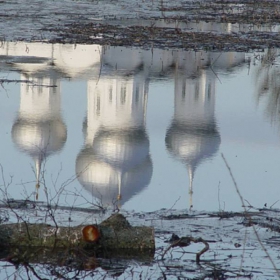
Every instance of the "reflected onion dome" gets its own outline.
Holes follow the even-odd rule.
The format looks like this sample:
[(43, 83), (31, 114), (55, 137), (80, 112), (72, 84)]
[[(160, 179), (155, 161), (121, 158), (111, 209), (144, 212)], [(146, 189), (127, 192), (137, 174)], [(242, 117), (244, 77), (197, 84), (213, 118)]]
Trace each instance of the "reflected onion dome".
[(33, 76), (38, 76), (39, 73), (45, 77), (52, 76), (56, 78), (63, 77), (74, 77), (87, 75), (91, 76), (96, 73), (99, 73), (100, 67), (100, 62), (102, 55), (102, 47), (99, 45), (87, 45), (65, 44), (47, 44), (40, 42), (6, 42), (1, 45), (0, 51), (1, 61), (9, 62), (4, 64), (4, 67), (10, 69), (16, 69)]
[(93, 143), (92, 149), (95, 154), (99, 159), (115, 168), (119, 168), (123, 171), (131, 168), (131, 166), (135, 166), (139, 164), (145, 160), (149, 154), (149, 142), (148, 137), (144, 129), (126, 130), (125, 131), (119, 130), (107, 130), (101, 129), (95, 136)]
[(241, 52), (223, 52), (225, 53), (213, 52), (215, 53), (210, 53), (210, 58), (214, 69), (221, 69), (225, 70), (230, 71), (230, 72), (235, 71), (235, 67), (244, 65), (245, 59), (245, 53)]
[(130, 169), (127, 165), (125, 169), (117, 168), (107, 162), (105, 162), (96, 155), (93, 148), (89, 147), (82, 150), (79, 154), (76, 161), (76, 174), (81, 185), (96, 198), (100, 199), (103, 206), (114, 206), (117, 202), (121, 202), (123, 204), (145, 188), (145, 187), (149, 185), (152, 175), (153, 169), (152, 162), (149, 154), (139, 163), (135, 165), (131, 164)]
[(93, 68), (97, 67), (97, 73), (99, 72), (100, 62), (102, 54), (102, 47), (99, 45), (87, 45), (65, 44), (53, 44), (53, 57), (55, 65), (65, 73), (72, 77), (82, 76), (81, 75), (87, 72), (91, 73)]
[(44, 160), (50, 155), (61, 150), (64, 145), (66, 141), (67, 135), (67, 130), (65, 124), (59, 119), (37, 122), (19, 118), (14, 124), (12, 128), (12, 138), (15, 145), (22, 151), (30, 155), (33, 159), (35, 164), (36, 172), (36, 201), (38, 198), (38, 189), (40, 185), (40, 181), (41, 165)]
[(219, 149), (221, 141), (220, 135), (216, 128), (215, 123), (202, 126), (199, 127), (189, 126), (173, 121), (172, 125), (168, 130), (166, 136), (166, 146), (168, 150), (173, 156), (181, 161), (188, 166), (190, 181), (190, 191), (192, 191), (192, 182), (194, 174), (196, 167), (204, 161), (214, 156)]
[(103, 50), (103, 62), (105, 66), (109, 66), (113, 69), (119, 69), (127, 71), (127, 72), (134, 71), (140, 68), (141, 70), (143, 63), (141, 53), (138, 48), (130, 48), (119, 46), (104, 46), (102, 52)]
[(166, 146), (169, 152), (175, 157), (179, 159), (184, 163), (190, 165), (194, 168), (204, 160), (212, 157), (218, 151), (221, 141), (220, 135), (216, 129), (215, 124), (210, 124), (200, 128), (196, 127), (191, 127), (185, 126), (174, 121), (169, 129), (168, 129), (165, 141), (166, 141)]
[(20, 105), (17, 117), (12, 128), (12, 138), (14, 143), (18, 148), (20, 150), (30, 155), (34, 161), (36, 169), (36, 199), (38, 199), (38, 191), (40, 184), (41, 167), (42, 163), (48, 156), (61, 150), (66, 141), (67, 135), (67, 129), (65, 124), (62, 119), (60, 112), (60, 95), (59, 84), (56, 86), (56, 80), (43, 77), (34, 77), (33, 75), (29, 77), (23, 73), (23, 79), (27, 76), (28, 80), (40, 84), (35, 89), (25, 84), (21, 85), (21, 94)]
[(43, 152), (45, 156), (47, 156), (58, 151), (62, 149), (66, 141), (67, 135), (67, 131), (66, 126), (63, 121), (59, 119), (55, 120), (50, 120), (43, 122), (31, 122), (27, 120), (23, 119), (18, 119), (14, 124), (12, 128), (12, 137), (13, 141), (20, 150), (26, 152), (32, 157), (36, 157)]
[(20, 57), (10, 57), (11, 62), (10, 62), (13, 67), (27, 73), (35, 73), (37, 72), (45, 69), (48, 68), (49, 62), (50, 64), (50, 59), (42, 57), (22, 56)]

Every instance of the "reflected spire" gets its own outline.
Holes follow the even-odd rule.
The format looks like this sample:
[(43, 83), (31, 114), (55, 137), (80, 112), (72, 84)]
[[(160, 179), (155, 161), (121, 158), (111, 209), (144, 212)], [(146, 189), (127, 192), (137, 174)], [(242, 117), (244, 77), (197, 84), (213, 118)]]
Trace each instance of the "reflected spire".
[(176, 158), (182, 161), (186, 166), (188, 170), (189, 181), (190, 207), (193, 205), (193, 189), (195, 170), (201, 163), (212, 158), (218, 151), (221, 141), (220, 135), (217, 128), (215, 117), (215, 86), (217, 75), (213, 69), (222, 69), (227, 71), (244, 63), (245, 59), (244, 53), (217, 53), (195, 52), (179, 52), (177, 59), (177, 68), (175, 76), (175, 103), (174, 116), (171, 125), (166, 134), (166, 146), (169, 152)]
[(202, 53), (186, 52), (186, 68), (182, 65), (183, 69), (178, 67), (175, 77), (175, 101), (174, 116), (171, 125), (167, 131), (166, 136), (166, 146), (169, 152), (176, 158), (180, 159), (187, 166), (189, 181), (189, 208), (193, 207), (193, 187), (195, 171), (198, 165), (214, 156), (218, 149), (221, 141), (216, 127), (215, 116), (215, 78), (212, 72), (200, 69), (202, 63), (207, 64), (207, 58), (206, 53)]
[(12, 133), (13, 140), (19, 149), (29, 154), (34, 160), (36, 176), (36, 198), (38, 195), (38, 190), (40, 183), (40, 175), (43, 161), (49, 156), (61, 150), (66, 140), (67, 134), (66, 127), (62, 119), (60, 111), (60, 85), (59, 80), (62, 76), (71, 78), (91, 76), (99, 72), (100, 67), (101, 47), (97, 45), (50, 44), (41, 43), (11, 42), (4, 42), (0, 49), (0, 55), (4, 55), (7, 62), (5, 68), (20, 71), (22, 80), (28, 80), (32, 83), (21, 84), (21, 92), (20, 107), (18, 115), (13, 126)]
[(152, 164), (149, 152), (149, 140), (145, 130), (147, 95), (147, 79), (142, 70), (142, 58), (138, 51), (134, 49), (125, 53), (125, 59), (119, 59), (123, 56), (121, 48), (105, 48), (102, 59), (104, 64), (98, 81), (94, 80), (88, 81), (88, 108), (86, 120), (84, 124), (85, 142), (84, 147), (77, 157), (76, 164), (76, 172), (79, 180), (83, 187), (87, 190), (96, 198), (100, 200), (103, 206), (107, 206), (120, 207), (134, 195), (142, 190), (149, 184), (152, 174)]
[(41, 166), (42, 160), (37, 158), (35, 160), (35, 164), (36, 180), (36, 192), (35, 197), (37, 201), (39, 197), (39, 195), (40, 182)]
[(193, 166), (188, 166), (188, 170), (189, 182), (189, 208), (193, 207), (193, 183), (194, 171), (192, 167)]
[(20, 106), (17, 118), (14, 123), (12, 130), (12, 138), (17, 147), (22, 151), (30, 155), (34, 160), (36, 176), (36, 199), (38, 199), (38, 191), (40, 184), (41, 167), (43, 162), (46, 158), (62, 149), (66, 140), (67, 134), (66, 127), (62, 119), (60, 111), (60, 98), (59, 85), (57, 81), (49, 78), (33, 77), (23, 74), (22, 75), (22, 79), (24, 80), (28, 79), (39, 86), (30, 86), (27, 84), (21, 84), (21, 93)]

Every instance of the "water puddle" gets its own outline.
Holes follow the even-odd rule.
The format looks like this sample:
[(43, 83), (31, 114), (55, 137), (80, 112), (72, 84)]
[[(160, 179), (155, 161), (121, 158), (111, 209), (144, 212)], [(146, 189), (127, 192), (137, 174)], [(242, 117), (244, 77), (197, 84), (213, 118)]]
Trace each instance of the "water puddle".
[[(55, 246), (60, 231), (72, 234), (79, 243), (83, 226), (101, 223), (114, 213), (122, 213), (132, 227), (147, 227), (155, 241), (155, 250), (151, 249), (148, 255), (136, 256), (127, 253), (108, 256), (107, 248), (101, 255), (79, 248), (53, 251), (32, 247), (30, 257), (24, 248), (7, 246), (8, 251), (0, 249), (0, 278), (57, 279), (202, 279), (279, 279), (279, 223), (279, 161), (280, 157), (279, 70), (279, 6), (277, 1), (243, 1), (237, 0), (219, 1), (174, 1), (156, 0), (150, 1), (112, 0), (96, 1), (0, 0), (0, 196), (0, 231), (23, 222), (31, 245), (33, 240), (29, 234), (31, 228), (48, 229), (42, 235), (55, 234)], [(52, 225), (33, 227), (31, 223)], [(18, 228), (23, 239), (24, 228)], [(1, 233), (2, 245), (4, 238), (8, 236)], [(107, 232), (101, 231), (101, 240)]]
[(222, 210), (242, 211), (242, 206), (222, 157), (221, 152), (226, 157), (246, 203), (259, 207), (277, 205), (279, 176), (278, 170), (280, 149), (278, 93), (279, 50), (268, 50), (264, 53), (218, 52), (149, 49), (84, 45), (29, 43), (23, 42), (4, 42), (0, 49), (1, 84), (0, 95), (1, 144), (0, 148), (2, 173), (1, 185), (9, 198), (18, 199), (26, 198), (47, 201), (46, 192), (50, 192), (54, 203), (85, 206), (94, 205), (140, 211), (153, 211), (165, 208), (217, 211)]

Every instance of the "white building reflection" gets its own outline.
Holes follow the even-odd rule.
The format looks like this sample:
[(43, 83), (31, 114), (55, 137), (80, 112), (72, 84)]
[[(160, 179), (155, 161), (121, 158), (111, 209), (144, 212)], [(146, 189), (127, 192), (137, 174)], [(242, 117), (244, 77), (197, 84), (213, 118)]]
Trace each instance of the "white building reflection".
[[(189, 179), (189, 192), (190, 196), (189, 207), (193, 207), (193, 184), (195, 171), (197, 167), (207, 160), (211, 159), (218, 152), (221, 141), (215, 118), (215, 85), (217, 78), (214, 69), (229, 69), (237, 65), (244, 63), (245, 57), (243, 53), (222, 53), (190, 52), (178, 53), (178, 60), (175, 78), (175, 83), (174, 116), (171, 124), (166, 134), (166, 146), (168, 150), (173, 156), (181, 161), (187, 167)], [(213, 63), (213, 68), (206, 67)]]
[(85, 145), (77, 157), (76, 166), (76, 172), (80, 182), (92, 195), (100, 200), (103, 206), (110, 206), (119, 207), (127, 201), (134, 195), (143, 190), (149, 183), (151, 179), (153, 168), (149, 148), (149, 140), (145, 129), (148, 86), (147, 82), (147, 78), (143, 71), (143, 60), (137, 49), (127, 50), (123, 48), (107, 48), (104, 52), (102, 59), (103, 65), (102, 73), (97, 80), (88, 81), (88, 104), (87, 117), (84, 125), (85, 141)]
[(24, 74), (21, 74), (22, 79), (32, 81), (39, 86), (34, 86), (27, 83), (21, 84), (21, 89), (20, 106), (17, 117), (12, 128), (12, 138), (17, 147), (21, 150), (29, 154), (33, 158), (36, 169), (37, 188), (38, 190), (42, 163), (46, 158), (62, 149), (67, 137), (67, 131), (66, 126), (62, 118), (60, 109), (61, 103), (59, 82), (51, 78), (28, 76)]
[(172, 52), (158, 49), (154, 52), (134, 48), (132, 49), (121, 47), (103, 47), (102, 66), (98, 79), (88, 81), (88, 105), (87, 116), (84, 127), (85, 139), (85, 146), (77, 157), (76, 166), (76, 172), (80, 182), (92, 195), (100, 200), (103, 206), (119, 207), (150, 184), (153, 168), (149, 146), (149, 139), (145, 129), (149, 79), (151, 73), (164, 73), (174, 62)]
[(50, 45), (51, 44), (33, 43), (28, 44), (21, 42), (16, 43), (10, 42), (6, 42), (1, 48), (2, 61), (6, 59), (9, 62), (7, 67), (21, 72), (20, 77), (25, 82), (20, 85), (20, 105), (17, 117), (12, 128), (12, 138), (16, 146), (22, 151), (30, 155), (34, 161), (36, 177), (36, 197), (38, 200), (38, 190), (40, 183), (40, 177), (42, 173), (42, 165), (48, 156), (52, 155), (60, 151), (63, 147), (66, 141), (67, 135), (67, 129), (61, 114), (61, 98), (60, 79), (63, 77), (75, 78), (81, 76), (94, 67), (96, 63), (100, 63), (100, 50), (99, 46)]
[(86, 45), (54, 44), (36, 43), (14, 42), (6, 42), (1, 45), (0, 50), (1, 61), (6, 63), (1, 66), (4, 71), (6, 68), (21, 71), (22, 73), (26, 73), (30, 76), (40, 74), (41, 77), (52, 77), (58, 80), (65, 77), (72, 79), (89, 77), (96, 68), (99, 70), (100, 64), (101, 50), (102, 48), (98, 45)]
[(35, 161), (38, 188), (42, 163), (48, 156), (55, 154), (63, 148), (67, 137), (67, 130), (61, 114), (61, 98), (60, 79), (67, 77), (71, 79), (85, 78), (87, 82), (87, 114), (83, 128), (85, 142), (76, 159), (76, 174), (81, 185), (104, 205), (111, 205), (119, 207), (149, 185), (154, 170), (150, 154), (149, 138), (145, 129), (149, 82), (155, 76), (175, 76), (175, 90), (174, 117), (166, 135), (166, 145), (169, 152), (184, 163), (188, 168), (190, 193), (192, 200), (194, 172), (197, 167), (204, 161), (211, 158), (218, 150), (221, 141), (215, 119), (215, 85), (217, 78), (212, 69), (229, 69), (244, 61), (244, 54), (226, 53), (222, 54), (214, 53), (159, 50), (150, 50), (130, 49), (122, 47), (103, 47), (96, 45), (87, 46), (79, 45), (53, 45), (34, 43), (6, 43), (0, 49), (2, 57), (10, 62), (7, 67), (20, 71), (22, 80), (29, 80), (33, 84), (21, 83), (21, 98), (19, 111), (12, 130), (13, 141), (19, 149), (29, 154)]

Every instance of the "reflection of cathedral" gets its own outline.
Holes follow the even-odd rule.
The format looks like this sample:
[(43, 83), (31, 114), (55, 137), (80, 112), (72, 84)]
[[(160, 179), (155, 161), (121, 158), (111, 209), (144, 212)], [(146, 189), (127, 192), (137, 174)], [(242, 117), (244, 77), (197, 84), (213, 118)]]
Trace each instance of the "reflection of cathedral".
[(219, 148), (221, 141), (215, 119), (215, 82), (216, 78), (212, 69), (204, 69), (206, 65), (215, 61), (215, 67), (226, 69), (244, 62), (244, 54), (236, 54), (232, 53), (224, 54), (214, 54), (201, 52), (197, 53), (191, 52), (186, 52), (185, 57), (186, 65), (179, 63), (184, 60), (180, 55), (175, 76), (175, 87), (174, 116), (171, 124), (166, 134), (166, 146), (168, 150), (174, 157), (179, 159), (187, 166), (189, 177), (190, 208), (193, 204), (192, 198), (193, 190), (193, 184), (195, 169), (204, 161), (209, 159), (215, 155)]
[[(114, 205), (119, 206), (127, 201), (135, 194), (139, 192), (149, 184), (152, 174), (152, 163), (149, 151), (149, 140), (145, 130), (146, 111), (147, 99), (147, 90), (146, 77), (142, 74), (133, 75), (133, 71), (141, 66), (142, 62), (136, 50), (131, 50), (130, 59), (118, 60), (114, 61), (111, 57), (121, 57), (122, 53), (120, 48), (114, 48), (112, 53), (109, 49), (102, 59), (104, 63), (103, 70), (106, 74), (102, 74), (98, 81), (94, 80), (88, 82), (88, 106), (87, 117), (85, 125), (85, 146), (77, 157), (76, 166), (76, 171), (80, 182), (94, 197), (99, 198), (103, 205)], [(115, 69), (117, 64), (119, 70)], [(110, 74), (113, 70), (114, 76)], [(128, 56), (129, 52), (124, 55)]]
[(21, 97), (20, 106), (17, 118), (12, 129), (12, 134), (13, 140), (19, 149), (29, 154), (33, 159), (35, 163), (37, 182), (37, 189), (39, 186), (40, 175), (42, 162), (50, 155), (62, 149), (67, 137), (67, 130), (60, 113), (60, 90), (59, 85), (55, 80), (48, 78), (33, 77), (31, 78), (23, 74), (22, 73), (22, 78), (33, 82), (40, 85), (38, 86), (33, 86), (27, 83), (21, 85)]
[(3, 57), (9, 60), (8, 67), (15, 69), (21, 72), (21, 79), (28, 82), (21, 84), (21, 95), (19, 112), (12, 129), (12, 138), (17, 147), (22, 151), (30, 155), (34, 161), (36, 174), (36, 187), (38, 191), (40, 182), (41, 168), (42, 164), (47, 157), (61, 150), (65, 143), (67, 136), (67, 130), (61, 115), (61, 106), (60, 77), (75, 77), (87, 71), (91, 67), (95, 66), (96, 61), (100, 62), (99, 47), (93, 46), (87, 46), (75, 47), (71, 45), (52, 45), (37, 43), (32, 44), (7, 42), (2, 46), (1, 51)]
[(78, 156), (76, 163), (76, 171), (80, 182), (93, 196), (100, 199), (103, 205), (113, 205), (118, 207), (128, 201), (132, 196), (141, 191), (149, 184), (152, 176), (153, 168), (149, 148), (149, 139), (145, 129), (149, 74), (162, 72), (173, 64), (173, 57), (170, 51), (159, 50), (154, 52), (120, 47), (104, 47), (102, 59), (102, 70), (97, 80), (88, 81), (88, 108), (85, 126), (85, 146)]
[(221, 141), (215, 120), (215, 88), (216, 76), (212, 69), (228, 69), (244, 61), (244, 54), (226, 53), (222, 54), (189, 51), (145, 50), (116, 47), (58, 45), (14, 43), (7, 43), (0, 54), (11, 57), (9, 67), (21, 71), (22, 79), (31, 81), (35, 84), (21, 84), (21, 101), (18, 115), (12, 130), (13, 139), (19, 149), (29, 154), (35, 161), (38, 186), (42, 161), (48, 156), (57, 152), (63, 148), (67, 135), (67, 130), (62, 118), (60, 108), (60, 79), (66, 77), (74, 78), (87, 77), (87, 116), (84, 123), (84, 145), (76, 159), (76, 174), (81, 185), (104, 205), (120, 206), (149, 185), (153, 171), (149, 138), (146, 132), (146, 113), (148, 98), (148, 88), (150, 79), (159, 75), (175, 76), (175, 107), (173, 120), (166, 134), (166, 146), (169, 152), (184, 163), (188, 168), (190, 183), (190, 193), (192, 194), (195, 169), (204, 161), (214, 156), (218, 150)]
[[(196, 167), (205, 160), (210, 158), (218, 151), (221, 140), (216, 125), (214, 113), (215, 101), (215, 79), (212, 73), (206, 72), (205, 70), (201, 70), (200, 76), (195, 79), (186, 79), (185, 76), (176, 75), (175, 90), (175, 109), (172, 123), (166, 134), (166, 145), (171, 154), (180, 159), (188, 168), (190, 184), (190, 196), (193, 192), (193, 178)], [(192, 199), (191, 197), (190, 206), (192, 205)]]

